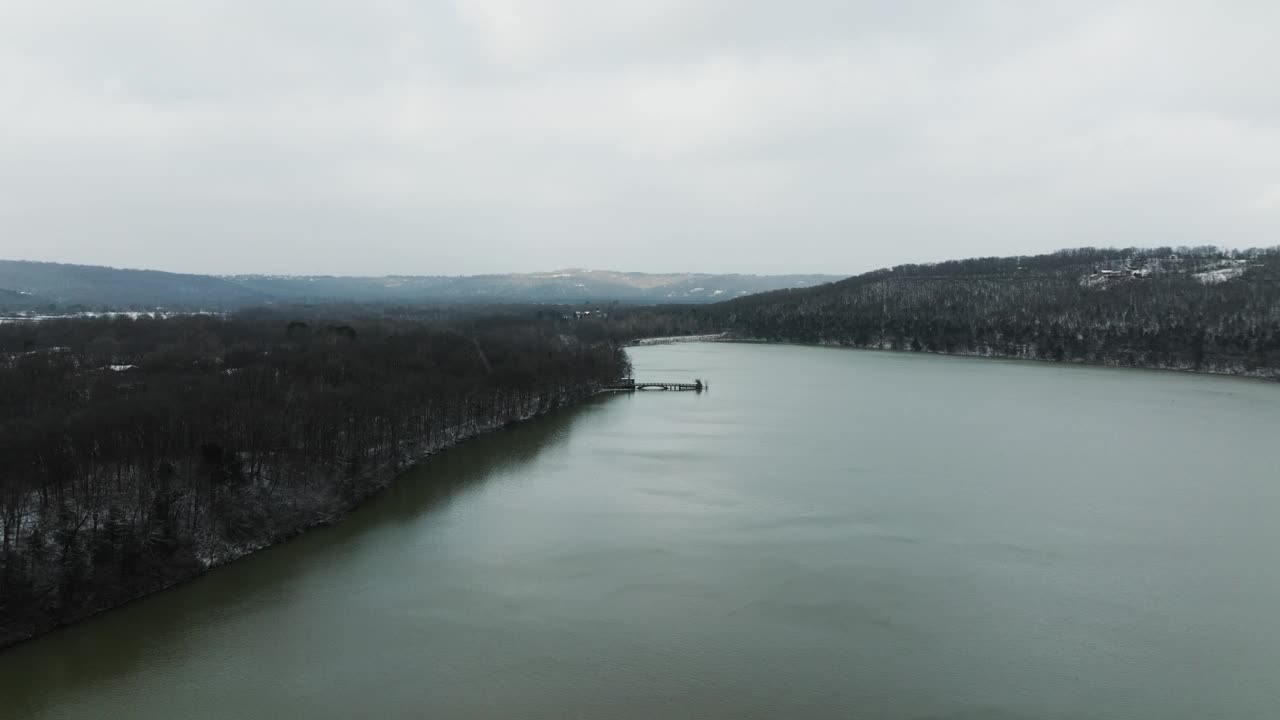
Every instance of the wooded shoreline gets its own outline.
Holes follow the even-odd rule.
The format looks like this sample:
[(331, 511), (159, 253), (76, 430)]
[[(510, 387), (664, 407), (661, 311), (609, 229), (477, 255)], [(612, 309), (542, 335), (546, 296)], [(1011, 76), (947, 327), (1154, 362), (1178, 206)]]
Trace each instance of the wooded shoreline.
[(153, 595), (188, 584), (237, 561), (291, 541), (311, 531), (340, 524), (365, 504), (433, 456), (450, 451), (470, 441), (507, 430), (517, 425), (533, 421), (553, 413), (572, 408), (604, 392), (597, 388), (528, 416), (507, 423), (478, 430), (420, 454), (402, 466), (381, 468), (367, 473), (362, 479), (366, 490), (347, 506), (336, 508), (331, 513), (272, 538), (260, 545), (232, 555), (222, 556), (188, 575), (174, 577), (164, 585), (106, 605), (26, 634), (0, 636), (0, 652), (24, 643), (34, 641), (47, 634), (88, 620), (99, 614), (118, 609)]
[(1052, 358), (1030, 357), (990, 352), (950, 352), (925, 349), (915, 350), (857, 346), (835, 342), (796, 342), (732, 336), (728, 335), (707, 342), (808, 347), (893, 354), (906, 356), (925, 355), (945, 357), (970, 358), (1040, 364), (1078, 366), (1082, 367), (1179, 373), (1275, 382), (1280, 382), (1280, 368), (1258, 368), (1214, 369), (1144, 364), (1135, 365), (1114, 361), (1097, 361), (1077, 359), (1059, 360)]
[(627, 337), (692, 335), (727, 331), (734, 338), (873, 349), (1180, 370), (1255, 377), (1280, 377), (1280, 248), (1228, 251), (1215, 248), (1079, 249), (1032, 257), (983, 258), (887, 268), (826, 285), (746, 296), (710, 306), (618, 310), (609, 317)]
[(628, 372), (626, 354), (606, 339), (586, 337), (589, 330), (522, 310), (505, 313), (489, 308), (386, 317), (370, 310), (353, 317), (324, 316), (295, 319), (274, 313), (234, 318), (203, 317), (76, 320), (0, 326), (0, 647), (185, 581), (314, 527), (334, 523), (418, 460), (469, 439), (581, 401)]

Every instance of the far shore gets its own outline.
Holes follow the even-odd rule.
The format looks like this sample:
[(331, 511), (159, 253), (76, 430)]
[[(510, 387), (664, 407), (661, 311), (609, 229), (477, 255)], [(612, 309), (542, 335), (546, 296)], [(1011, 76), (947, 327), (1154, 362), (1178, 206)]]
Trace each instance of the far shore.
[(735, 339), (727, 332), (722, 333), (694, 335), (641, 338), (627, 343), (623, 347), (630, 347), (682, 343), (726, 341)]
[(627, 343), (624, 347), (634, 347), (683, 343), (707, 342), (808, 347), (912, 355), (923, 355), (1062, 365), (1123, 370), (1142, 370), (1234, 378), (1253, 381), (1280, 382), (1280, 372), (1270, 368), (1220, 367), (1206, 367), (1174, 366), (1150, 364), (1129, 364), (1118, 361), (1101, 361), (1074, 359), (1060, 361), (1052, 359), (1029, 357), (993, 352), (942, 352), (924, 349), (920, 350), (896, 349), (885, 347), (850, 345), (834, 342), (801, 342), (745, 337), (727, 331), (716, 334), (644, 338)]

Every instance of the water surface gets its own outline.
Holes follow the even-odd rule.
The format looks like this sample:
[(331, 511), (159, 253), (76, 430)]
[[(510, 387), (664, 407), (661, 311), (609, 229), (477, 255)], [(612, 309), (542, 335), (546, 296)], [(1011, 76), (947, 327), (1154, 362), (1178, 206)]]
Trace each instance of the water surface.
[(0, 654), (0, 718), (401, 718), (444, 717), (601, 718), (1176, 719), (1277, 717), (1280, 704), (1280, 385), (1229, 378), (816, 348), (694, 344), (633, 349), (638, 378), (664, 380), (709, 379), (710, 393), (650, 393), (610, 397), (476, 441), (432, 459), (336, 528), (317, 531), (166, 592)]

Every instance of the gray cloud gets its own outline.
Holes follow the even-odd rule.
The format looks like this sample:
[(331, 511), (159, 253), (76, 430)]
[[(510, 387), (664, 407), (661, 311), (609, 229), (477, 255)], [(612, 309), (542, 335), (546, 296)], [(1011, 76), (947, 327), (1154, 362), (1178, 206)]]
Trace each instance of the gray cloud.
[(228, 0), (218, 3), (60, 1), (0, 4), (0, 256), (209, 272), (466, 273), (578, 266), (647, 270), (855, 272), (886, 264), (982, 254), (1030, 253), (1083, 244), (1275, 245), (1280, 221), (1280, 93), (1274, 91), (1280, 6), (1273, 2), (942, 2), (704, 0), (481, 0), (349, 3)]

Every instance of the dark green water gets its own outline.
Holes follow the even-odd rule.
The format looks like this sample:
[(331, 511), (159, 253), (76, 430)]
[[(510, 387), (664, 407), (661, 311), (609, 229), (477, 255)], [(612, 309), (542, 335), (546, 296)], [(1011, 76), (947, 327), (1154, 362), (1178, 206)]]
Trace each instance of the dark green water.
[(705, 344), (634, 349), (638, 378), (710, 378), (711, 392), (612, 396), (439, 455), (336, 528), (315, 532), (172, 590), (0, 654), (0, 718), (602, 718), (1175, 719), (1280, 717), (1280, 385), (1189, 375), (809, 348)]

